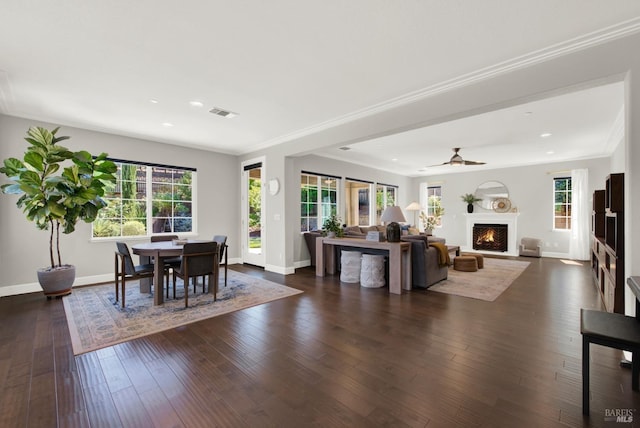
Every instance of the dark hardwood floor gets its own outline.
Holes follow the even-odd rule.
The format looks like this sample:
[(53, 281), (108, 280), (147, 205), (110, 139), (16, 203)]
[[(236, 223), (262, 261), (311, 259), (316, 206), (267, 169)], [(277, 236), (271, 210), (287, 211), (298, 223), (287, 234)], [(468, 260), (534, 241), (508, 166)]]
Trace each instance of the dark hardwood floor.
[(494, 303), (425, 291), (416, 291), (393, 297), (385, 289), (367, 289), (339, 283), (339, 277), (317, 278), (310, 267), (286, 277), (243, 265), (230, 268), (303, 290), (303, 294), (196, 323), (79, 356), (73, 357), (62, 300), (47, 301), (40, 293), (0, 298), (0, 427), (262, 427), (346, 426), (489, 427), (620, 426), (605, 420), (605, 409), (640, 409), (640, 393), (631, 391), (631, 370), (619, 368), (620, 351), (594, 346), (592, 351), (591, 414), (587, 419), (581, 415), (581, 337), (579, 331), (579, 308), (603, 308), (586, 264), (566, 264), (556, 259), (527, 259), (532, 264)]

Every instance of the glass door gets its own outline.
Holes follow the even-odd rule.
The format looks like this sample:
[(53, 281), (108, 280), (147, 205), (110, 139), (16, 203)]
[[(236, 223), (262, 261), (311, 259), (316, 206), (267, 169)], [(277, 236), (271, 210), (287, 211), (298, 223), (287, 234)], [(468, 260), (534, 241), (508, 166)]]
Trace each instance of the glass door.
[(242, 248), (243, 252), (243, 262), (246, 263), (264, 267), (265, 263), (265, 256), (263, 250), (264, 246), (263, 219), (263, 204), (264, 200), (263, 177), (263, 169), (262, 162), (250, 162), (243, 163), (243, 244)]

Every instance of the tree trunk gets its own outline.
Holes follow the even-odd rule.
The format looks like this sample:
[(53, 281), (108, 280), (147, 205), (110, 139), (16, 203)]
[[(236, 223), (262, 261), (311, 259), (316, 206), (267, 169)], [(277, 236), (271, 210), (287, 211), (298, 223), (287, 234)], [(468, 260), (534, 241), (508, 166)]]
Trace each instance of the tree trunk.
[(54, 224), (53, 220), (50, 220), (50, 243), (49, 247), (50, 253), (50, 264), (52, 269), (55, 265), (55, 262), (53, 252), (53, 244), (54, 228)]
[(61, 260), (60, 245), (59, 240), (60, 242), (59, 236), (60, 238), (59, 226), (60, 228), (60, 222), (58, 221), (56, 221), (56, 247), (58, 259), (58, 266), (62, 266)]

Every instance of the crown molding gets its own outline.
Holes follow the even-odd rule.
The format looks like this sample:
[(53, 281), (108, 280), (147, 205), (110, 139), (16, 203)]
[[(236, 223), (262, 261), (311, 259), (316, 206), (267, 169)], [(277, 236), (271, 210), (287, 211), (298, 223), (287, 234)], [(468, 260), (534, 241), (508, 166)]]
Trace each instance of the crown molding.
[(541, 49), (450, 79), (438, 83), (406, 94), (333, 119), (274, 138), (253, 146), (243, 153), (249, 153), (300, 138), (360, 119), (434, 96), (441, 93), (450, 91), (521, 69), (605, 43), (632, 35), (640, 32), (640, 16), (632, 19)]

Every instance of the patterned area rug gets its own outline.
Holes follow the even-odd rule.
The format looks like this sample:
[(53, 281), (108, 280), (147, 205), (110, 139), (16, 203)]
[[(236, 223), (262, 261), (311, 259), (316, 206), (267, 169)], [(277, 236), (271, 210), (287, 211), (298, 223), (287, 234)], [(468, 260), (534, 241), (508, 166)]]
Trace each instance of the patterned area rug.
[(189, 308), (184, 308), (184, 290), (180, 279), (177, 284), (176, 300), (170, 298), (163, 305), (153, 306), (153, 295), (140, 293), (137, 280), (127, 283), (124, 310), (115, 299), (115, 288), (113, 283), (109, 284), (74, 288), (72, 294), (64, 297), (63, 301), (73, 346), (74, 355), (77, 355), (197, 321), (302, 293), (302, 291), (234, 271), (228, 269), (228, 285), (224, 288), (224, 274), (222, 274), (216, 303), (212, 294), (203, 294), (201, 284), (197, 288), (197, 294), (193, 295), (193, 288), (189, 289)]
[(503, 259), (484, 257), (484, 268), (480, 269), (476, 272), (467, 272), (457, 271), (450, 267), (448, 274), (448, 279), (437, 283), (430, 287), (428, 290), (488, 301), (493, 301), (512, 284), (515, 279), (526, 269), (530, 262), (514, 260)]

